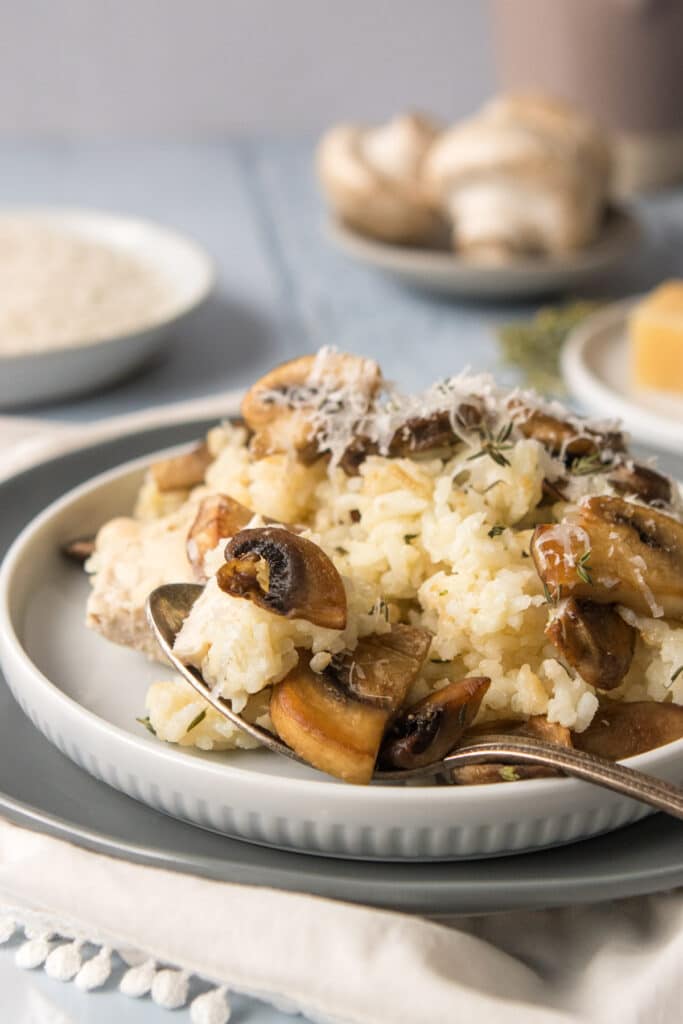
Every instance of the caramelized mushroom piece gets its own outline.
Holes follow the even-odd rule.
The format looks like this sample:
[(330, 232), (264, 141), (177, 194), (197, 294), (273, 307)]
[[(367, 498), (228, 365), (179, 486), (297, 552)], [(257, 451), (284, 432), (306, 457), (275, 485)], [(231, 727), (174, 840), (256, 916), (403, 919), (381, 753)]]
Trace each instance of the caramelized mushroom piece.
[(604, 702), (597, 711), (591, 723), (585, 731), (573, 734), (574, 746), (578, 749), (616, 761), (633, 756), (674, 741), (683, 738), (683, 707), (672, 703), (660, 703), (647, 701), (627, 703)]
[(556, 600), (563, 596), (572, 596), (604, 604), (623, 604), (640, 615), (683, 618), (683, 523), (657, 510), (628, 502), (620, 497), (601, 497), (586, 499), (571, 520), (536, 527), (530, 547), (536, 568), (551, 597)]
[(83, 537), (81, 538), (75, 538), (61, 545), (61, 551), (66, 557), (75, 562), (82, 565), (89, 559), (94, 552), (96, 543), (94, 537)]
[(159, 492), (166, 492), (180, 490), (189, 490), (203, 482), (208, 467), (213, 459), (206, 443), (203, 443), (190, 451), (152, 463), (150, 473)]
[[(482, 723), (467, 730), (464, 738), (465, 742), (493, 735), (510, 735), (527, 736), (566, 747), (572, 747), (572, 738), (570, 730), (556, 723), (550, 723), (546, 716), (539, 715), (530, 717), (526, 722), (511, 720), (501, 720)], [(492, 763), (461, 766), (451, 772), (452, 783), (459, 785), (476, 785), (518, 781), (539, 778), (558, 777), (563, 774), (556, 769), (541, 765)]]
[(669, 505), (672, 497), (672, 487), (671, 480), (667, 477), (646, 466), (634, 463), (623, 462), (610, 471), (608, 479), (613, 488), (623, 494), (632, 494), (648, 504), (661, 505)]
[(431, 642), (431, 636), (426, 630), (395, 624), (390, 633), (362, 638), (353, 653), (342, 659), (342, 668), (334, 662), (320, 674), (316, 674), (302, 661), (272, 690), (270, 713), (276, 732), (296, 753), (313, 766), (348, 782), (366, 784), (372, 777), (379, 749), (388, 721), (404, 702), (408, 689), (419, 672)]
[(562, 457), (569, 463), (578, 458), (599, 454), (603, 449), (615, 452), (624, 450), (624, 437), (619, 431), (597, 432), (586, 425), (579, 428), (574, 424), (539, 410), (534, 410), (513, 406), (515, 426), (524, 437), (537, 440), (553, 455)]
[(315, 412), (324, 412), (327, 403), (338, 403), (340, 390), (352, 391), (359, 415), (369, 407), (381, 383), (381, 373), (377, 364), (371, 360), (330, 350), (323, 354), (304, 356), (280, 365), (268, 373), (249, 389), (242, 402), (242, 414), (247, 424), (255, 433), (251, 449), (259, 456), (274, 452), (293, 450), (304, 455), (308, 461), (324, 453), (324, 447), (319, 447), (316, 435)]
[(483, 407), (474, 400), (460, 404), (453, 419), (449, 409), (440, 410), (426, 417), (410, 417), (402, 426), (397, 429), (389, 445), (389, 456), (399, 456), (422, 453), (455, 446), (462, 442), (462, 435), (477, 429), (484, 420)]
[(340, 575), (327, 555), (313, 542), (279, 527), (264, 527), (239, 531), (228, 543), (225, 550), (226, 563), (217, 572), (218, 585), (225, 593), (250, 600), (260, 607), (287, 618), (301, 618), (321, 627), (341, 630), (345, 628), (347, 619), (346, 593)]
[(474, 721), (483, 697), (490, 685), (489, 677), (472, 677), (451, 683), (403, 711), (391, 725), (382, 744), (379, 761), (382, 768), (391, 769), (410, 769), (424, 766), (440, 759), (454, 749), (467, 728)]
[(203, 566), (206, 554), (217, 546), (221, 540), (232, 537), (246, 526), (254, 516), (250, 509), (228, 496), (221, 494), (216, 494), (203, 499), (198, 507), (197, 514), (190, 528), (186, 542), (186, 553), (198, 579), (202, 581), (206, 579)]
[(597, 604), (591, 601), (570, 598), (561, 602), (546, 626), (546, 634), (568, 664), (590, 685), (602, 690), (611, 690), (619, 685), (630, 668), (635, 648), (636, 630), (623, 619), (613, 606)]

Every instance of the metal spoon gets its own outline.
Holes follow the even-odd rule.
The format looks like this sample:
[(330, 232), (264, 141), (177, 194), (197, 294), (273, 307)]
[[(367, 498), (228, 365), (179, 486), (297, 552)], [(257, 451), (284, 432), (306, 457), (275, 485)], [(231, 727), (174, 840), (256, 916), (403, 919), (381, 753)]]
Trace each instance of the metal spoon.
[[(374, 778), (380, 781), (403, 781), (420, 777), (441, 776), (449, 778), (451, 770), (459, 766), (490, 762), (508, 762), (544, 765), (631, 797), (683, 820), (683, 788), (660, 780), (638, 771), (587, 753), (524, 737), (490, 736), (461, 747), (437, 762), (415, 769), (375, 772)], [(161, 648), (171, 664), (207, 702), (234, 725), (272, 751), (303, 764), (308, 764), (270, 731), (248, 722), (232, 710), (228, 702), (212, 693), (197, 669), (182, 663), (173, 652), (174, 640), (191, 608), (204, 589), (200, 584), (181, 583), (161, 586), (149, 595), (146, 606), (148, 619)]]

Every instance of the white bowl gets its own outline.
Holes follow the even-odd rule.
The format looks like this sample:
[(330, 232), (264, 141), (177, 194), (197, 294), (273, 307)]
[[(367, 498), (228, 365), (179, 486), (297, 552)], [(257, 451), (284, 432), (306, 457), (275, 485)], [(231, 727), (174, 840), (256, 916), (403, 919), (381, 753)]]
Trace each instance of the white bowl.
[[(144, 713), (144, 696), (149, 682), (169, 676), (170, 671), (129, 650), (112, 645), (84, 627), (84, 609), (89, 586), (84, 572), (61, 557), (58, 546), (66, 539), (92, 532), (113, 515), (128, 514), (148, 459), (133, 462), (102, 475), (68, 493), (27, 526), (8, 553), (0, 573), (0, 660), (10, 687), (21, 707), (51, 742), (93, 776), (167, 814), (228, 835), (279, 848), (350, 858), (420, 861), (486, 857), (571, 842), (628, 824), (649, 813), (642, 804), (574, 779), (545, 779), (476, 787), (348, 785), (266, 751), (212, 754), (170, 746), (149, 735), (135, 720)], [(671, 781), (683, 780), (683, 740), (632, 759), (634, 766)]]
[(356, 261), (386, 274), (407, 285), (434, 292), (472, 299), (499, 299), (537, 295), (573, 290), (593, 284), (596, 275), (614, 268), (632, 254), (641, 240), (641, 230), (635, 217), (624, 208), (613, 208), (601, 234), (591, 245), (565, 256), (526, 257), (499, 264), (488, 264), (464, 258), (454, 251), (395, 245), (368, 238), (336, 220), (327, 224), (327, 234), (332, 243)]
[(162, 318), (152, 318), (134, 331), (77, 345), (53, 348), (33, 353), (0, 356), (0, 408), (10, 408), (28, 404), (61, 399), (80, 393), (95, 390), (122, 377), (147, 360), (161, 345), (168, 330), (201, 304), (212, 290), (215, 275), (212, 261), (206, 252), (196, 243), (169, 229), (148, 221), (97, 211), (60, 208), (32, 208), (6, 208), (1, 213), (63, 230), (83, 238), (105, 244), (138, 260), (157, 274), (167, 288), (172, 300)]

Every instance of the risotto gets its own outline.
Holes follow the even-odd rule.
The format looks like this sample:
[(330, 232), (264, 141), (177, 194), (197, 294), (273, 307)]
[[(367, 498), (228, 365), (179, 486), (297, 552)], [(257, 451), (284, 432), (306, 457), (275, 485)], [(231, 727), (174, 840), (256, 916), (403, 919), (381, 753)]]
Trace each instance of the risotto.
[[(651, 467), (634, 463), (619, 425), (584, 421), (528, 392), (502, 390), (487, 376), (456, 376), (440, 382), (421, 395), (406, 396), (384, 383), (374, 362), (326, 350), (278, 368), (253, 387), (243, 402), (244, 424), (224, 423), (210, 431), (200, 451), (153, 465), (144, 481), (133, 517), (111, 521), (101, 530), (87, 567), (92, 577), (87, 623), (110, 639), (156, 656), (156, 647), (143, 613), (146, 595), (160, 583), (198, 580), (206, 585), (177, 636), (174, 652), (239, 712), (276, 730), (297, 749), (290, 702), (324, 680), (363, 708), (386, 709), (376, 742), (384, 742), (405, 708), (453, 693), (463, 680), (481, 681), (467, 689), (467, 726), (541, 718), (577, 737), (590, 728), (598, 710), (622, 701), (683, 706), (683, 529), (679, 489)], [(250, 746), (250, 742), (176, 677), (153, 685), (147, 696), (148, 723), (160, 739), (210, 750)], [(378, 664), (399, 665), (403, 690), (381, 699), (362, 690), (376, 683)], [(347, 778), (323, 760), (317, 765)]]

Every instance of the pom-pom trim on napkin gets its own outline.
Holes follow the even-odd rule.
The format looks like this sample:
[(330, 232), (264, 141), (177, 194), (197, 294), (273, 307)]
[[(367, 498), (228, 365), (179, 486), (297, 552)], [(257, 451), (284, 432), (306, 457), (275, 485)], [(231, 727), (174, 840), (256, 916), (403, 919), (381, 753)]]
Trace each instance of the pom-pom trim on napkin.
[[(102, 941), (101, 937), (89, 938), (79, 934), (62, 922), (54, 922), (37, 913), (11, 908), (0, 908), (0, 945), (18, 938), (21, 943), (15, 951), (15, 963), (20, 968), (30, 970), (42, 967), (50, 978), (76, 984), (79, 989), (88, 991), (101, 987), (116, 973), (120, 973), (119, 990), (128, 997), (141, 998), (149, 995), (157, 1005), (173, 1011), (188, 1004), (191, 975), (188, 971), (167, 965), (128, 950), (117, 950)], [(190, 1018), (193, 1024), (227, 1024), (231, 1012), (227, 987), (222, 985), (203, 992), (193, 998), (190, 1004)]]

